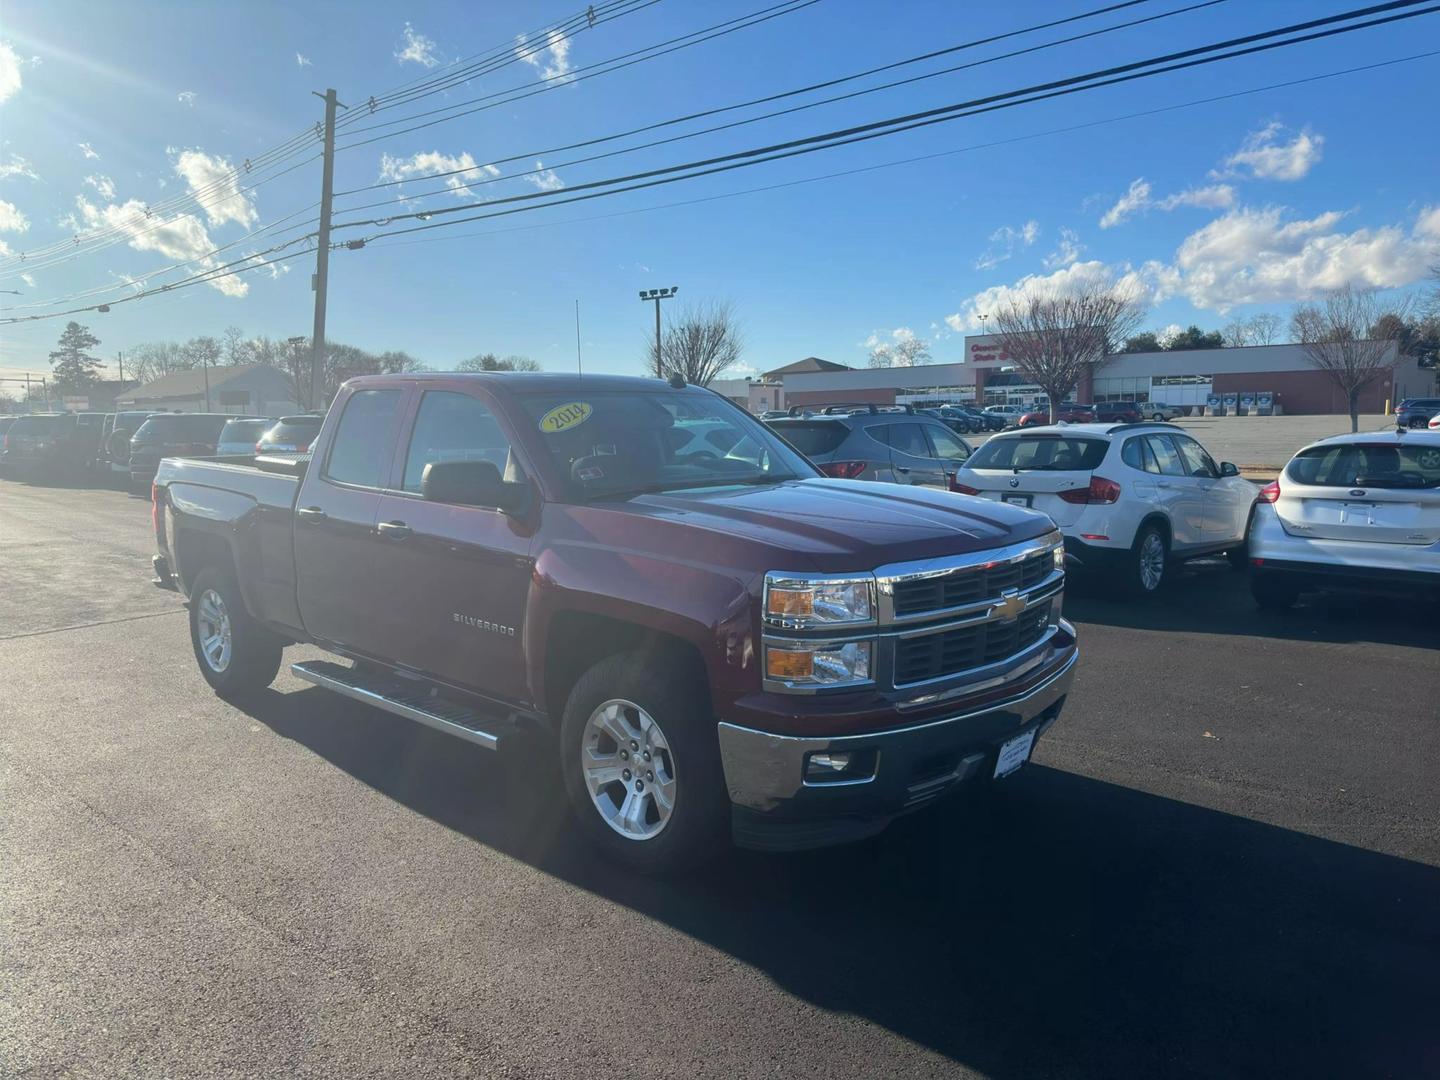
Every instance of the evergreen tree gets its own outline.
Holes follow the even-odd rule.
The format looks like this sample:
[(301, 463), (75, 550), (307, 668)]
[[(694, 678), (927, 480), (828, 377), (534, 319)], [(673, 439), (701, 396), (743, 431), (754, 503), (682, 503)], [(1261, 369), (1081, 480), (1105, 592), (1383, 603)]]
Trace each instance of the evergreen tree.
[(66, 326), (58, 342), (58, 348), (48, 355), (54, 372), (56, 387), (63, 393), (81, 393), (99, 381), (99, 368), (103, 365), (99, 359), (88, 353), (101, 342), (85, 327), (71, 320)]

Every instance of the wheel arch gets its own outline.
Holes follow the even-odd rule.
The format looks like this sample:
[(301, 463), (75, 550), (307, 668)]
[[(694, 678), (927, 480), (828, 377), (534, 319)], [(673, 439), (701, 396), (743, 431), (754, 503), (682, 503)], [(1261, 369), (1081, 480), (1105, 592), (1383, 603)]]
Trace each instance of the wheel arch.
[(606, 658), (623, 653), (634, 652), (646, 655), (652, 662), (683, 670), (708, 690), (709, 676), (700, 650), (691, 642), (679, 636), (635, 621), (587, 611), (569, 610), (556, 612), (549, 621), (544, 641), (545, 667), (541, 708), (557, 728), (566, 703), (575, 684), (585, 672)]
[(1132, 550), (1137, 547), (1141, 535), (1148, 526), (1157, 526), (1163, 534), (1168, 554), (1173, 548), (1173, 530), (1169, 518), (1163, 513), (1159, 511), (1151, 511), (1138, 523), (1132, 542)]

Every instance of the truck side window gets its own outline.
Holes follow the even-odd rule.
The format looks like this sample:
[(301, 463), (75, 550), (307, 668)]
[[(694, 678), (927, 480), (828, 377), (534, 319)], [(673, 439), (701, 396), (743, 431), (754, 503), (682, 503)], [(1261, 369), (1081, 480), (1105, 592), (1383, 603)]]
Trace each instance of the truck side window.
[(492, 462), (508, 482), (522, 479), (507, 438), (490, 410), (478, 399), (465, 394), (445, 391), (431, 391), (424, 394), (415, 422), (407, 454), (403, 485), (405, 491), (420, 494), (425, 466), (433, 462), (468, 461), (484, 460)]
[(364, 390), (354, 393), (346, 403), (330, 452), (325, 472), (326, 477), (339, 483), (374, 488), (384, 487), (397, 412), (401, 399), (401, 390)]

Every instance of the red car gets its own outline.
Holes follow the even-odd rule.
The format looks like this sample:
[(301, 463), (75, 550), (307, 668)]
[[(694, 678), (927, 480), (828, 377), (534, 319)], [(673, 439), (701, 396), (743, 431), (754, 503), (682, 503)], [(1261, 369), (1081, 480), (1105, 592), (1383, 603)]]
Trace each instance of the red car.
[(1143, 421), (1144, 417), (1135, 402), (1120, 401), (1097, 404), (1094, 408), (1094, 417), (1097, 422), (1108, 423), (1138, 423)]
[[(1058, 407), (1054, 422), (1077, 423), (1093, 423), (1096, 419), (1094, 408), (1088, 405), (1072, 404), (1064, 404)], [(1019, 427), (1046, 425), (1052, 423), (1048, 408), (1041, 408), (1020, 416)]]

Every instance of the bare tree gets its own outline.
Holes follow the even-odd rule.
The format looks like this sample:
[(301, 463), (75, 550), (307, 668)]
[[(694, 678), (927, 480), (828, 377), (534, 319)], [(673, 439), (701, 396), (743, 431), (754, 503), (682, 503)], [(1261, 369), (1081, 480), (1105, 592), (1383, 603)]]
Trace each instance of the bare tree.
[(907, 367), (922, 365), (931, 359), (931, 352), (925, 340), (912, 334), (900, 334), (892, 344), (880, 344), (872, 348), (869, 357), (869, 367), (874, 368)]
[(150, 382), (177, 371), (188, 370), (194, 363), (183, 351), (179, 343), (168, 341), (143, 343), (126, 350), (126, 363), (132, 377), (143, 383)]
[(1077, 387), (1088, 370), (1092, 375), (1108, 363), (1119, 344), (1134, 334), (1144, 312), (1131, 293), (1109, 281), (1067, 290), (1039, 290), (1026, 293), (993, 312), (995, 327), (1004, 337), (1003, 345), (1020, 373), (1047, 393), (1052, 423), (1062, 400)]
[(459, 362), (456, 366), (456, 370), (466, 372), (538, 372), (542, 370), (539, 363), (525, 356), (514, 355), (501, 359), (491, 352), (473, 356)]
[(1276, 314), (1267, 312), (1254, 314), (1247, 322), (1249, 333), (1249, 345), (1269, 345), (1275, 342), (1281, 331), (1283, 320)]
[(223, 360), (227, 367), (255, 363), (256, 343), (253, 339), (247, 338), (239, 327), (231, 326), (224, 331), (222, 339)]
[(1399, 356), (1395, 327), (1404, 327), (1410, 306), (1408, 299), (1393, 307), (1381, 307), (1374, 289), (1359, 289), (1347, 286), (1330, 291), (1318, 302), (1297, 305), (1291, 317), (1291, 330), (1295, 340), (1303, 345), (1309, 362), (1329, 375), (1338, 388), (1346, 395), (1353, 432), (1358, 430), (1358, 398), (1366, 388), (1389, 373)]
[(1251, 343), (1251, 329), (1248, 320), (1242, 320), (1236, 319), (1224, 326), (1220, 332), (1224, 342), (1224, 347), (1233, 348), (1243, 347)]
[(730, 303), (687, 307), (664, 328), (659, 356), (653, 340), (648, 343), (647, 367), (654, 374), (664, 379), (677, 374), (693, 385), (707, 385), (738, 361), (744, 348), (744, 340)]

